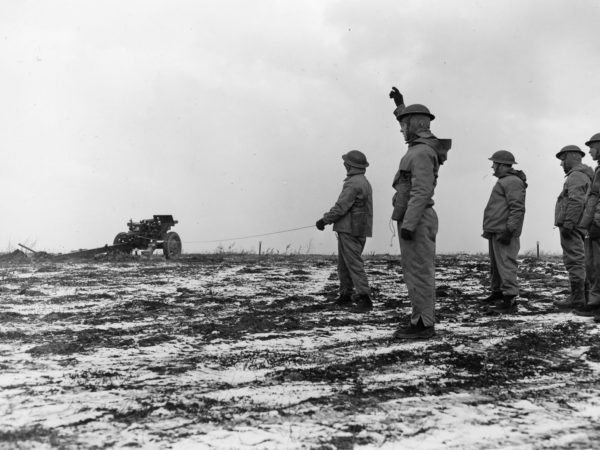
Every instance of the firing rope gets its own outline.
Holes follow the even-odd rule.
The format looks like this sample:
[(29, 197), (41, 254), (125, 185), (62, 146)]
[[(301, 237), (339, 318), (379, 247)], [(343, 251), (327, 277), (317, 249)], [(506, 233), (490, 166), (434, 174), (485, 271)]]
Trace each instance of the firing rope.
[(232, 238), (212, 240), (194, 241), (185, 241), (185, 243), (213, 243), (225, 241), (240, 240), (245, 239), (265, 236), (278, 234), (310, 228), (314, 228), (315, 226), (314, 224), (312, 225), (284, 230), (277, 231), (268, 233), (244, 236)]
[(389, 223), (389, 227), (392, 233), (392, 235), (390, 241), (390, 247), (393, 247), (394, 241), (395, 241), (396, 233), (395, 227), (393, 223), (393, 219), (390, 218)]

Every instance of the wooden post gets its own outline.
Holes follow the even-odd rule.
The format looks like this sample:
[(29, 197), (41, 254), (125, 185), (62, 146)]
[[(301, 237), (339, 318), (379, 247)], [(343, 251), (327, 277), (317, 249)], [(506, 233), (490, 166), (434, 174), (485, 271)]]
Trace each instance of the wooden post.
[(262, 241), (259, 241), (259, 253), (258, 251), (259, 256), (261, 255), (261, 251)]
[(540, 257), (539, 242), (540, 241), (536, 241), (536, 249), (537, 259), (541, 258)]

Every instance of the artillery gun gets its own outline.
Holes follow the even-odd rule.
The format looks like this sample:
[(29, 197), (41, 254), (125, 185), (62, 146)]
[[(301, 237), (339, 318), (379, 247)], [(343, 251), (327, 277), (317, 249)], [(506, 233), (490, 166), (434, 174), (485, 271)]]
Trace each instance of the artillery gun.
[(166, 259), (171, 259), (179, 256), (182, 251), (182, 242), (177, 232), (169, 231), (171, 227), (179, 222), (174, 220), (172, 215), (154, 215), (152, 219), (141, 220), (138, 222), (128, 221), (129, 232), (121, 232), (116, 235), (113, 242), (113, 247), (125, 252), (130, 253), (135, 249), (146, 250), (151, 254), (155, 249), (162, 249)]

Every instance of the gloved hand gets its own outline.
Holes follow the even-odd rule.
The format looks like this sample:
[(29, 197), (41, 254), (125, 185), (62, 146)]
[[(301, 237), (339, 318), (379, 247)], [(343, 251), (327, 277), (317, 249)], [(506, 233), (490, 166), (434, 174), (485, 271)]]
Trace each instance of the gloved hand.
[(396, 87), (392, 87), (392, 88), (389, 94), (389, 97), (394, 100), (395, 105), (398, 106), (402, 105), (404, 103), (403, 96), (398, 90)]
[(400, 233), (400, 235), (401, 239), (408, 240), (412, 240), (414, 236), (414, 231), (409, 230), (405, 228), (401, 228)]
[(589, 230), (589, 237), (591, 240), (595, 240), (600, 239), (600, 226), (599, 226), (594, 223), (595, 224), (592, 224)]
[(562, 237), (566, 239), (570, 238), (573, 234), (573, 229), (571, 228), (560, 227), (560, 233)]
[(323, 231), (325, 229), (325, 225), (326, 225), (323, 219), (319, 219), (316, 223), (316, 228), (319, 230)]
[(511, 243), (510, 242), (513, 236), (513, 232), (512, 232), (507, 229), (498, 235), (497, 239), (499, 243), (503, 245), (507, 245)]

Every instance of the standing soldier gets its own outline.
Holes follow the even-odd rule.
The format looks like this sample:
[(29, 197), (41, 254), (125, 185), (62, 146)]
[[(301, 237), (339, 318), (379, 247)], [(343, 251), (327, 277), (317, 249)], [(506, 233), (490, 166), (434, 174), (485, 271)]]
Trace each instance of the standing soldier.
[(584, 240), (586, 230), (579, 225), (584, 210), (586, 194), (593, 177), (593, 170), (586, 165), (582, 164), (582, 157), (586, 155), (580, 148), (574, 145), (569, 145), (562, 148), (556, 155), (561, 162), (566, 178), (562, 191), (557, 199), (555, 211), (555, 224), (559, 229), (564, 264), (569, 276), (570, 288), (570, 294), (567, 298), (555, 301), (555, 306), (562, 308), (576, 308), (583, 307), (585, 303), (585, 284), (586, 278)]
[(512, 153), (505, 150), (499, 150), (489, 158), (493, 163), (492, 167), (498, 180), (493, 188), (488, 202), (484, 211), (483, 226), (483, 237), (489, 240), (490, 269), (491, 279), (491, 294), (482, 302), (492, 304), (501, 299), (494, 307), (496, 311), (506, 313), (516, 312), (519, 289), (517, 279), (517, 258), (520, 247), (520, 238), (525, 214), (526, 178), (524, 172), (511, 168), (516, 162)]
[(600, 133), (596, 133), (585, 143), (590, 149), (589, 153), (598, 164), (595, 169), (595, 174), (586, 198), (585, 209), (581, 222), (581, 226), (588, 231), (588, 236), (585, 241), (585, 254), (587, 278), (589, 285), (589, 293), (586, 305), (578, 311), (581, 314), (600, 314), (600, 204), (599, 200), (600, 196)]
[(392, 184), (396, 192), (393, 199), (393, 220), (397, 221), (401, 254), (402, 269), (412, 307), (411, 319), (408, 325), (397, 329), (393, 337), (399, 339), (431, 338), (434, 334), (435, 314), (435, 245), (438, 228), (438, 218), (433, 206), (434, 202), (432, 198), (437, 181), (439, 166), (446, 160), (446, 156), (451, 144), (450, 140), (437, 139), (430, 131), (430, 123), (435, 117), (424, 105), (415, 104), (405, 107), (402, 94), (393, 86), (390, 96), (396, 104), (394, 114), (400, 125), (401, 131), (409, 148), (401, 160)]
[(322, 231), (327, 224), (333, 224), (333, 230), (337, 232), (338, 246), (338, 273), (340, 285), (340, 296), (335, 303), (340, 306), (352, 306), (354, 289), (356, 289), (356, 311), (365, 312), (372, 309), (372, 301), (370, 295), (370, 290), (362, 259), (362, 255), (367, 237), (372, 237), (372, 222), (373, 214), (372, 191), (371, 185), (364, 175), (369, 164), (364, 154), (357, 150), (352, 150), (342, 156), (347, 173), (342, 190), (335, 205), (316, 222), (316, 227)]

